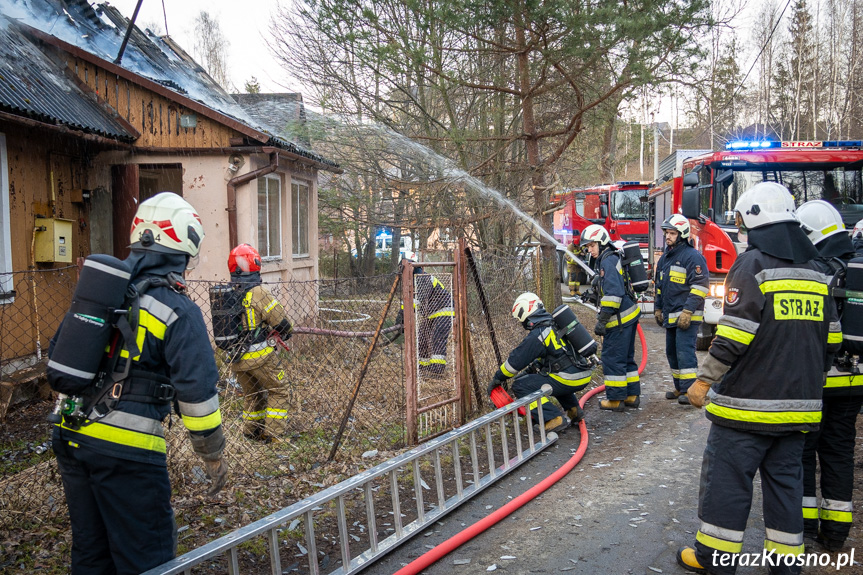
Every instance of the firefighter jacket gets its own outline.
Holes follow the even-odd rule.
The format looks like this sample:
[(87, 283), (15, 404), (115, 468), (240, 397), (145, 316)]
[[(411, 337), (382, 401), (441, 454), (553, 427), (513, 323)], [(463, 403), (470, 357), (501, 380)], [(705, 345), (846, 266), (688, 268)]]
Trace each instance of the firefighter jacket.
[[(73, 447), (86, 447), (95, 452), (118, 458), (166, 466), (166, 444), (162, 422), (171, 410), (171, 401), (154, 399), (161, 389), (173, 388), (174, 401), (185, 426), (192, 436), (205, 437), (222, 433), (218, 394), (216, 384), (219, 377), (207, 330), (200, 309), (185, 295), (164, 286), (155, 286), (140, 295), (136, 335), (136, 342), (140, 353), (133, 357), (129, 377), (124, 381), (119, 400), (103, 418), (89, 421), (76, 430), (68, 427), (65, 421), (55, 427), (54, 440), (66, 443)], [(129, 352), (124, 349), (120, 357), (128, 358)], [(156, 392), (142, 394), (142, 389)]]
[(639, 320), (640, 310), (627, 288), (619, 254), (612, 248), (606, 248), (599, 256), (597, 265), (599, 280), (599, 288), (598, 292), (600, 309), (599, 314), (612, 317), (606, 324), (606, 328), (611, 328), (628, 325)]
[(571, 358), (577, 355), (571, 349), (567, 349), (568, 344), (565, 339), (559, 336), (552, 327), (553, 320), (550, 314), (543, 310), (533, 314), (524, 321), (524, 327), (530, 331), (522, 341), (509, 355), (506, 361), (495, 372), (494, 379), (500, 381), (514, 377), (520, 371), (536, 360), (539, 372), (565, 385), (576, 387), (585, 386), (590, 380), (592, 371), (588, 362), (580, 365)]
[(658, 262), (656, 270), (656, 294), (655, 307), (663, 312), (664, 320), (663, 327), (675, 327), (678, 318), (684, 309), (693, 312), (691, 322), (701, 322), (703, 318), (704, 299), (709, 292), (709, 278), (705, 259), (701, 253), (685, 241), (680, 241), (665, 251)]
[(833, 301), (828, 294), (829, 279), (812, 261), (796, 264), (771, 256), (752, 247), (738, 257), (725, 280), (726, 292), (724, 310), (706, 360), (702, 363), (698, 377), (712, 385), (706, 410), (708, 419), (717, 424), (743, 430), (764, 432), (813, 431), (819, 428), (826, 356), (838, 350), (842, 340), (841, 328)]
[[(824, 398), (843, 398), (858, 397), (863, 395), (863, 374), (855, 374), (849, 354), (840, 351), (828, 366), (823, 394)], [(840, 288), (855, 289), (851, 286), (847, 286), (845, 281), (838, 281), (843, 275), (839, 274), (841, 265), (833, 259), (819, 259), (817, 262), (820, 268), (831, 280), (831, 285)], [(843, 320), (843, 308), (841, 300), (836, 302), (840, 318), (840, 324)], [(841, 259), (846, 267), (854, 253), (847, 253)]]
[[(445, 288), (442, 282), (432, 275), (425, 273), (415, 273), (414, 308), (420, 317), (431, 320), (443, 317), (454, 317), (454, 309), (451, 295)], [(404, 304), (402, 304), (400, 313), (395, 323), (402, 323)]]
[(235, 371), (246, 371), (257, 367), (264, 363), (264, 359), (276, 350), (267, 340), (273, 331), (277, 331), (282, 339), (287, 339), (292, 334), (292, 326), (281, 303), (262, 285), (257, 284), (246, 291), (243, 297), (242, 327), (243, 332), (240, 338), (243, 348), (243, 352), (232, 366)]

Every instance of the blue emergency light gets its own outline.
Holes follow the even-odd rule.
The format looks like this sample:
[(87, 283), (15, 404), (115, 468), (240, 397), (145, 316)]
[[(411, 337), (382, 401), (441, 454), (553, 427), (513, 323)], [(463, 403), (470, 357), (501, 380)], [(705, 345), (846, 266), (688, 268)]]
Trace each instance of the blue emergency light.
[(726, 143), (725, 150), (761, 149), (778, 148), (781, 146), (781, 142), (768, 140), (736, 140)]
[(642, 183), (638, 181), (620, 181), (622, 182), (617, 182), (617, 185), (623, 186), (630, 185), (639, 185)]

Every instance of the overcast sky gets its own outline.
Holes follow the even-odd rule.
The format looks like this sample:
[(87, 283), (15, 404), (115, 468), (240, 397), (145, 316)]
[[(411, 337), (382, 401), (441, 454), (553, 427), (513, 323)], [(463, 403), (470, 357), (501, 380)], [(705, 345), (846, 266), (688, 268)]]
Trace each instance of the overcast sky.
[[(220, 24), (223, 34), (229, 39), (228, 58), (228, 71), (236, 88), (241, 92), (246, 81), (255, 75), (261, 86), (262, 92), (301, 92), (299, 85), (289, 80), (267, 47), (269, 24), (278, 2), (274, 0), (144, 0), (135, 24), (143, 28), (156, 22), (164, 33), (167, 18), (167, 33), (192, 56), (194, 43), (193, 31), (195, 18), (203, 11), (207, 11)], [(132, 16), (138, 0), (107, 0), (128, 18)]]

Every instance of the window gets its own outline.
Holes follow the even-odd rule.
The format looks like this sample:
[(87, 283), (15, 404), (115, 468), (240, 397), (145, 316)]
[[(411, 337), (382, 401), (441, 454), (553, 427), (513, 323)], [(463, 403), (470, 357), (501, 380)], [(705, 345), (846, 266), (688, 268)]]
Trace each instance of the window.
[(611, 192), (612, 204), (612, 211), (614, 219), (629, 220), (647, 220), (647, 205), (646, 201), (647, 194), (647, 190), (619, 190)]
[(258, 250), (264, 260), (280, 259), (281, 255), (281, 181), (278, 176), (266, 176), (258, 179)]
[(14, 281), (12, 276), (11, 229), (9, 191), (7, 155), (5, 134), (0, 133), (0, 304), (13, 302)]
[(293, 182), (291, 187), (292, 197), (292, 216), (293, 238), (293, 257), (309, 257), (309, 217), (310, 195), (310, 187), (307, 183), (299, 182)]

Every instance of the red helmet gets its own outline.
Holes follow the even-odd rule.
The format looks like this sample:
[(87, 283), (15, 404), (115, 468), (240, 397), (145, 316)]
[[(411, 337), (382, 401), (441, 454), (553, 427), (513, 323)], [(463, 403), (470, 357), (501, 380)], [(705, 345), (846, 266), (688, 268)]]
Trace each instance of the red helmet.
[(247, 273), (260, 271), (261, 267), (261, 258), (259, 253), (255, 248), (248, 244), (240, 244), (231, 251), (228, 260), (229, 273)]

